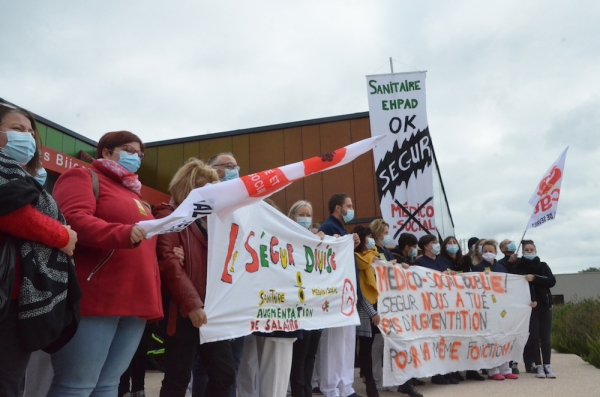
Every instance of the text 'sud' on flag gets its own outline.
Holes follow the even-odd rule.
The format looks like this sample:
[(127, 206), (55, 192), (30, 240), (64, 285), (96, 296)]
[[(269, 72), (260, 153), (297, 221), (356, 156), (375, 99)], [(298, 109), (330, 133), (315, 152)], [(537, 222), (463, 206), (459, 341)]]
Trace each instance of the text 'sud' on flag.
[(539, 227), (545, 223), (555, 219), (557, 211), (564, 171), (564, 167), (568, 146), (546, 172), (538, 184), (529, 202), (535, 208), (527, 226), (527, 229)]

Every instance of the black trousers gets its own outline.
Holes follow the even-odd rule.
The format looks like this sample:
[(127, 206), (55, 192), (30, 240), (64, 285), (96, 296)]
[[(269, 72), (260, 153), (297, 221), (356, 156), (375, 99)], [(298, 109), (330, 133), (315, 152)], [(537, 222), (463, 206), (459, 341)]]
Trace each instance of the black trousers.
[[(208, 376), (208, 382), (206, 386), (206, 396), (227, 397), (234, 382), (235, 372), (231, 344), (228, 340), (208, 343), (199, 345), (199, 330), (193, 326), (189, 318), (184, 318), (178, 313), (175, 335), (167, 335), (164, 340), (165, 352), (165, 374), (160, 392), (160, 397), (184, 397), (190, 380), (194, 356), (197, 351)], [(165, 322), (169, 316), (165, 312)]]
[(129, 392), (136, 392), (144, 390), (145, 384), (145, 377), (147, 358), (147, 353), (150, 343), (152, 332), (155, 328), (157, 324), (147, 324), (137, 349), (127, 369), (120, 378), (120, 382), (118, 390), (118, 397), (120, 397)]
[(18, 336), (17, 322), (18, 320), (18, 314), (17, 310), (18, 306), (17, 300), (11, 300), (5, 317), (0, 322), (0, 397), (18, 397), (22, 395), (24, 386), (24, 376), (31, 352), (24, 350), (21, 346)]
[[(551, 339), (552, 317), (552, 309), (548, 307), (539, 305), (532, 309), (529, 329), (530, 335), (525, 349), (528, 353), (530, 359), (537, 365), (546, 364), (550, 364), (551, 356)], [(540, 341), (541, 343), (541, 358), (540, 355)]]
[(302, 339), (298, 339), (294, 342), (293, 346), (292, 367), (291, 365), (290, 381), (292, 397), (312, 397), (312, 387), (311, 383), (313, 370), (322, 330), (302, 330)]

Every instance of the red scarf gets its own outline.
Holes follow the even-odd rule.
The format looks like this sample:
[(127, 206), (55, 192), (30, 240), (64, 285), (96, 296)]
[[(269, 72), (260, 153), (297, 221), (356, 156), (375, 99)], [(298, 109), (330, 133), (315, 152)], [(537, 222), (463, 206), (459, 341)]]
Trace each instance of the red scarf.
[(131, 173), (118, 163), (112, 160), (101, 158), (103, 159), (96, 159), (93, 163), (94, 166), (113, 179), (117, 181), (120, 181), (123, 186), (139, 195), (141, 190), (142, 185), (138, 178), (138, 175)]

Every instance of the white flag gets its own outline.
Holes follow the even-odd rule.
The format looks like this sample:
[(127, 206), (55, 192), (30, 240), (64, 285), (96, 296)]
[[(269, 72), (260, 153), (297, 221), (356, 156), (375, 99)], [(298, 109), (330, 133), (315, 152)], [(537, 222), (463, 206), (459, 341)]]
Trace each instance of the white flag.
[(560, 190), (563, 177), (564, 165), (568, 148), (568, 146), (543, 176), (529, 202), (534, 207), (534, 211), (527, 225), (527, 229), (538, 227), (547, 222), (555, 219), (560, 195)]

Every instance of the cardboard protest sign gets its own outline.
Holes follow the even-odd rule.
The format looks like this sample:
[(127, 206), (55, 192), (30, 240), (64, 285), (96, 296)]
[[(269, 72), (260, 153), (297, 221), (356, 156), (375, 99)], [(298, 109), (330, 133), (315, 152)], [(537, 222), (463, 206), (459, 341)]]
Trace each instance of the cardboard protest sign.
[(381, 318), (380, 329), (384, 337), (384, 363), (383, 383), (387, 386), (402, 384), (410, 378), (431, 376), (462, 370), (476, 370), (495, 367), (509, 361), (521, 361), (523, 350), (529, 336), (530, 302), (530, 293), (527, 280), (522, 276), (500, 273), (467, 273), (451, 275), (416, 266), (406, 269), (378, 260), (374, 265), (376, 271), (379, 294), (378, 303), (378, 312)]
[(367, 76), (367, 86), (371, 132), (372, 136), (385, 136), (384, 140), (374, 149), (374, 157), (378, 190), (382, 217), (390, 226), (390, 231), (395, 241), (402, 232), (409, 232), (419, 237), (425, 234), (435, 234), (435, 212), (433, 198), (433, 181), (432, 170), (433, 152), (426, 111), (425, 72), (387, 74)]
[(352, 235), (336, 238), (327, 236), (322, 240), (266, 203), (260, 202), (223, 216), (212, 215), (208, 217), (209, 245), (207, 288), (205, 306), (208, 322), (200, 328), (201, 343), (244, 336), (253, 332), (294, 331), (300, 329), (318, 329), (360, 324), (356, 309), (357, 291)]
[(568, 146), (543, 176), (529, 202), (534, 207), (534, 211), (527, 225), (527, 229), (538, 227), (547, 222), (555, 219), (560, 195), (566, 157)]
[(181, 231), (191, 224), (195, 219), (217, 212), (222, 216), (227, 216), (237, 209), (257, 202), (286, 187), (296, 180), (303, 178), (312, 174), (344, 165), (354, 160), (355, 158), (373, 148), (382, 138), (377, 136), (359, 141), (329, 153), (299, 162), (260, 172), (216, 184), (210, 184), (192, 191), (188, 196), (175, 210), (172, 214), (164, 218), (139, 222), (138, 224), (147, 231), (147, 239), (155, 235)]

